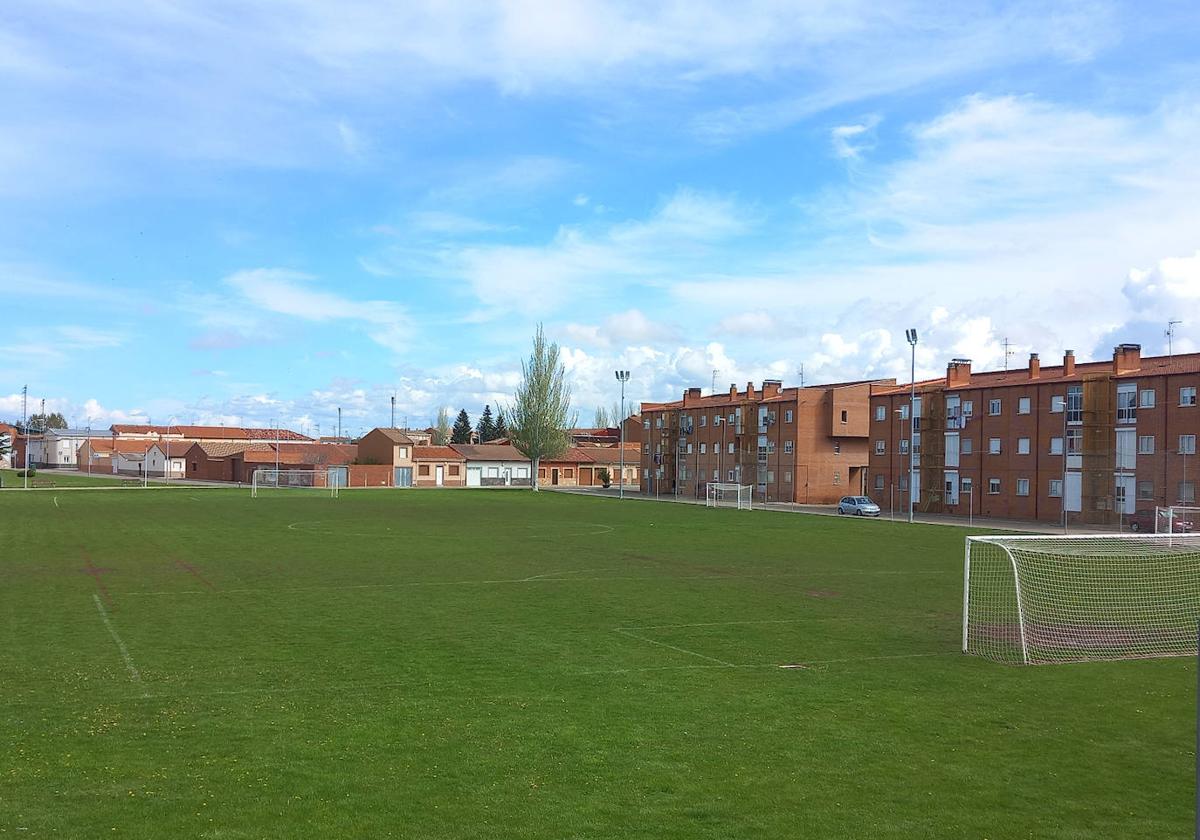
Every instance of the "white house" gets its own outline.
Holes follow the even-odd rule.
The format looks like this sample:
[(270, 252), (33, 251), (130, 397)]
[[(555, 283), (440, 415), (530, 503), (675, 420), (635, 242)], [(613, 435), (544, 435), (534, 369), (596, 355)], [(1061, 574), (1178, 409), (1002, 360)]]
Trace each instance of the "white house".
[[(145, 459), (145, 465), (150, 477), (183, 478), (185, 471), (185, 453), (193, 444), (189, 442), (174, 440), (164, 440), (153, 444), (146, 452)], [(164, 467), (168, 462), (169, 457), (169, 477), (164, 471)]]
[(466, 485), (470, 487), (503, 486), (530, 486), (531, 462), (513, 446), (506, 444), (483, 444), (479, 445), (459, 444), (451, 444), (451, 448), (458, 452), (466, 461)]
[(89, 431), (85, 429), (46, 429), (40, 439), (31, 438), (30, 461), (40, 467), (76, 469), (78, 465), (77, 453), (80, 446), (90, 439), (108, 437), (106, 433)]

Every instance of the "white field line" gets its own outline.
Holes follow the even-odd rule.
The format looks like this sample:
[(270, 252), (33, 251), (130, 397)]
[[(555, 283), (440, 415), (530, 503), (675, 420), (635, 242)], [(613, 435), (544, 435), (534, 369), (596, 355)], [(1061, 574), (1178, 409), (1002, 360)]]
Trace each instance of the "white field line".
[(57, 496), (53, 496), (53, 502), (56, 509), (60, 509), (60, 508)]
[(637, 640), (716, 663), (719, 665), (730, 668), (737, 668), (739, 666), (717, 658), (648, 638), (618, 627), (614, 628), (614, 632)]
[[(132, 681), (140, 686), (142, 685), (142, 679), (125, 644), (112, 623), (100, 597), (93, 592), (93, 600), (105, 626), (113, 639), (119, 651)], [(149, 694), (143, 691), (143, 696), (148, 698)]]
[(532, 581), (552, 579), (564, 579), (563, 576), (590, 573), (609, 571), (613, 571), (613, 569), (585, 569), (581, 570), (566, 570), (553, 572), (530, 576), (521, 580), (532, 582)]
[(801, 623), (816, 621), (827, 621), (860, 620), (860, 617), (840, 616), (834, 616), (822, 617), (810, 616), (805, 618), (787, 619), (746, 620), (711, 622), (671, 624), (626, 627), (620, 628), (626, 630), (650, 630), (680, 628), (707, 627), (738, 625)]

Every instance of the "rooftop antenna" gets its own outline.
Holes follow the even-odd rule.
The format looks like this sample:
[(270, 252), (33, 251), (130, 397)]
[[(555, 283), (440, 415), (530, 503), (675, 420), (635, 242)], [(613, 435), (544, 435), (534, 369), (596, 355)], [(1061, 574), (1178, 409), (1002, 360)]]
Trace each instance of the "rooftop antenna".
[(1168, 355), (1169, 357), (1173, 355), (1172, 348), (1173, 335), (1175, 326), (1182, 324), (1182, 320), (1169, 320), (1165, 335), (1168, 345)]
[(396, 398), (394, 394), (391, 398), (391, 420), (389, 428), (395, 428), (395, 410)]
[(716, 385), (715, 387), (716, 379), (717, 375), (719, 371), (716, 369), (712, 369), (712, 381), (710, 394), (715, 395), (716, 391)]
[(1008, 338), (1006, 336), (1003, 341), (1004, 353), (1004, 370), (1008, 371), (1008, 361), (1011, 356), (1015, 355), (1015, 351), (1011, 349), (1012, 345)]
[(803, 388), (804, 386), (804, 365), (800, 364), (798, 373), (800, 381), (800, 387)]

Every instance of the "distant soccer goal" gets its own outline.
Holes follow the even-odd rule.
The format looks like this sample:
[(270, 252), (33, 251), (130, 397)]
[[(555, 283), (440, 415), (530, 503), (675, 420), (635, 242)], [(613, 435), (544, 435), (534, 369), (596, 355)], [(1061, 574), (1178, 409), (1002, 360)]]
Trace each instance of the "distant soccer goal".
[(1200, 532), (1200, 507), (1188, 506), (1156, 507), (1155, 528), (1156, 533), (1185, 533)]
[(1015, 665), (1197, 655), (1197, 621), (1200, 616), (1200, 534), (1167, 533), (1095, 536), (987, 536), (966, 538), (962, 644), (963, 652)]
[(327, 469), (313, 470), (290, 469), (286, 470), (267, 469), (259, 468), (252, 474), (251, 497), (257, 497), (260, 490), (303, 490), (318, 491), (335, 498), (339, 496), (339, 490), (343, 483), (339, 474)]
[(752, 485), (744, 485), (733, 483), (719, 483), (713, 482), (707, 484), (706, 507), (736, 507), (736, 509), (752, 509)]

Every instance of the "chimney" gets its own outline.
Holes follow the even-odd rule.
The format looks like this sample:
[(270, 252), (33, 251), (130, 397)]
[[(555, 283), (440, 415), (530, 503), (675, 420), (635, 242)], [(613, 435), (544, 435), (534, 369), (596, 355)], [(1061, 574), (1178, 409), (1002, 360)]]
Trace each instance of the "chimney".
[(702, 393), (700, 388), (696, 387), (694, 388), (690, 388), (684, 393), (683, 404), (685, 407), (689, 405), (692, 400), (699, 399)]
[(1113, 359), (1113, 370), (1116, 375), (1140, 370), (1140, 356), (1141, 346), (1137, 344), (1122, 343), (1114, 348)]
[(746, 396), (747, 400), (755, 400), (755, 389), (752, 382), (748, 382), (746, 389)]
[(971, 359), (955, 358), (948, 364), (945, 383), (947, 388), (970, 384), (971, 378)]
[(1031, 353), (1029, 359), (1028, 371), (1030, 380), (1035, 380), (1040, 378), (1040, 361), (1038, 353)]
[(764, 380), (762, 387), (762, 396), (764, 399), (778, 396), (782, 388), (782, 380)]
[(738, 396), (738, 393), (736, 385), (731, 383), (729, 393), (730, 400), (736, 400)]
[(1065, 377), (1074, 375), (1075, 371), (1075, 362), (1074, 351), (1069, 349), (1064, 352), (1062, 375)]

